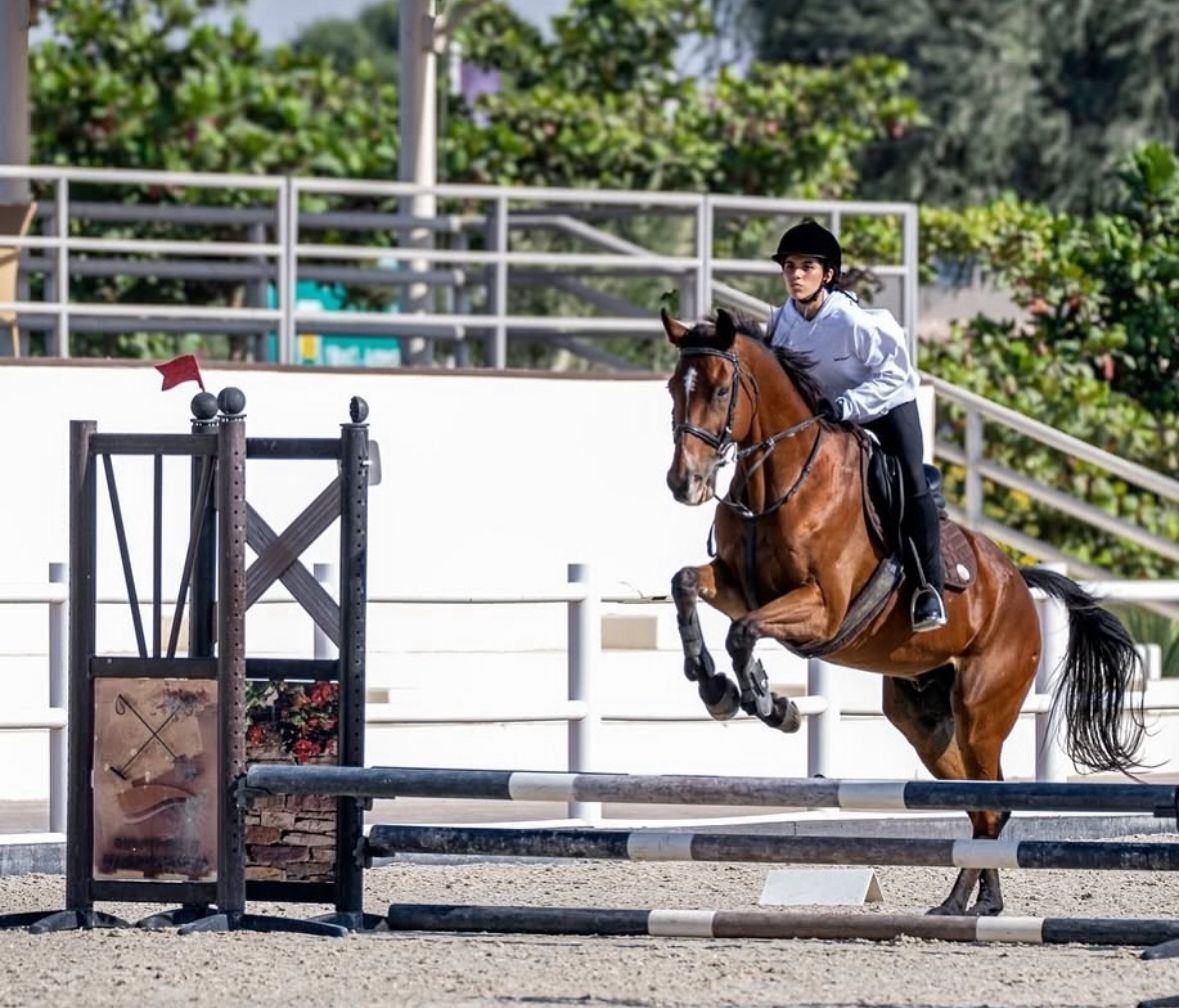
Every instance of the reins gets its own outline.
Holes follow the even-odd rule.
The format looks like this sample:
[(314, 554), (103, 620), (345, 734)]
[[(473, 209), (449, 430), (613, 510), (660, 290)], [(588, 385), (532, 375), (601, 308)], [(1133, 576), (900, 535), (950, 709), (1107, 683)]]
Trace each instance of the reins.
[[(790, 488), (769, 506), (756, 512), (734, 496), (747, 485), (750, 478), (772, 455), (778, 444), (800, 434), (819, 423), (820, 416), (813, 415), (754, 444), (732, 452), (732, 461), (737, 465), (760, 451), (760, 456), (754, 464), (742, 473), (741, 486), (731, 485), (726, 497), (712, 497), (748, 521), (774, 514), (794, 497), (813, 468), (823, 434), (823, 427), (819, 427), (804, 465)], [(709, 347), (687, 347), (680, 350), (681, 357), (716, 356), (726, 360), (733, 366), (733, 375), (725, 424), (721, 432), (716, 434), (690, 423), (682, 422), (673, 425), (674, 437), (687, 433), (711, 446), (718, 457), (718, 469), (730, 462), (727, 452), (732, 445), (732, 427), (738, 394), (742, 386), (742, 380), (747, 377), (752, 388), (751, 403), (755, 411), (760, 399), (760, 390), (754, 374), (742, 370), (739, 357), (736, 353)]]

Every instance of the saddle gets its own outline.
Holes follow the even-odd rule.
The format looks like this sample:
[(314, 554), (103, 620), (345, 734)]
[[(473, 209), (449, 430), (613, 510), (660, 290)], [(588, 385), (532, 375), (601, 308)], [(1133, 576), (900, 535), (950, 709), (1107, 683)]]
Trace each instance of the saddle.
[[(789, 649), (804, 657), (820, 657), (840, 650), (852, 642), (876, 617), (907, 578), (916, 584), (917, 573), (910, 568), (910, 550), (903, 548), (901, 525), (903, 517), (904, 497), (898, 461), (880, 448), (875, 439), (862, 429), (854, 428), (860, 438), (861, 450), (860, 477), (862, 481), (865, 518), (870, 532), (884, 557), (867, 583), (852, 601), (842, 625), (831, 639), (821, 642), (788, 645)], [(964, 591), (977, 578), (977, 559), (961, 528), (948, 517), (939, 471), (935, 466), (925, 465), (927, 482), (940, 518), (940, 548), (947, 590)]]
[[(885, 554), (907, 556), (908, 551), (902, 549), (901, 531), (904, 503), (899, 463), (895, 457), (881, 450), (874, 440), (865, 438), (864, 450), (861, 454), (861, 463), (866, 521), (878, 545)], [(940, 519), (940, 537), (941, 553), (947, 590), (963, 591), (973, 583), (977, 575), (977, 559), (960, 526), (949, 518), (942, 488), (942, 476), (938, 468), (927, 463), (924, 467), (928, 487)], [(907, 571), (911, 578), (916, 572)]]

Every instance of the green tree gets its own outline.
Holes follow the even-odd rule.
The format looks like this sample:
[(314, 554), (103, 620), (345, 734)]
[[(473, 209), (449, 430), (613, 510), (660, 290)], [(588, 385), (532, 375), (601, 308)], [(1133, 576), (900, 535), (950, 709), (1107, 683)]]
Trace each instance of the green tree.
[(1010, 291), (1031, 316), (1034, 338), (1070, 360), (1081, 362), (1116, 391), (1132, 397), (1144, 410), (1179, 411), (1179, 214), (1179, 160), (1169, 148), (1152, 143), (1125, 158), (1109, 184), (1114, 194), (1111, 211), (1087, 216), (1066, 215), (1010, 198), (966, 211), (926, 210), (922, 216), (922, 248), (927, 261), (975, 266)]
[(1168, 0), (1149, 0), (1112, 7), (1087, 0), (914, 0), (903, 5), (876, 0), (832, 0), (819, 6), (799, 0), (715, 0), (726, 15), (729, 30), (746, 35), (759, 58), (811, 66), (839, 67), (857, 56), (881, 53), (904, 62), (911, 70), (910, 87), (928, 121), (928, 127), (909, 132), (900, 143), (874, 147), (863, 160), (864, 195), (919, 199), (928, 202), (982, 202), (1010, 189), (1023, 197), (1074, 210), (1091, 210), (1109, 196), (1109, 170), (1127, 151), (1148, 138), (1174, 145), (1179, 104), (1179, 7)]
[[(335, 176), (389, 176), (397, 161), (397, 93), (362, 63), (345, 76), (327, 58), (282, 47), (268, 53), (240, 14), (241, 0), (122, 0), (117, 5), (83, 0), (48, 0), (45, 10), (51, 36), (30, 51), (33, 158), (40, 163), (123, 168)], [(188, 282), (125, 275), (109, 279), (73, 279), (74, 295), (85, 300), (154, 303), (242, 303), (244, 285)], [(123, 186), (118, 193), (125, 203), (249, 203), (257, 194), (241, 191)], [(175, 339), (131, 334), (97, 338), (77, 334), (71, 344), (74, 354), (161, 356), (171, 352)], [(192, 238), (183, 224), (90, 224), (87, 232), (91, 237)], [(75, 185), (74, 199), (110, 198), (110, 188), (99, 194)], [(233, 14), (225, 28), (206, 16), (218, 7)], [(226, 227), (219, 237), (240, 241), (242, 231)]]
[[(479, 100), (476, 116), (452, 115), (446, 150), (450, 178), (492, 183), (736, 192), (766, 195), (831, 196), (851, 194), (857, 181), (854, 158), (868, 143), (902, 133), (917, 120), (916, 104), (901, 93), (906, 70), (895, 61), (877, 57), (858, 60), (835, 71), (753, 65), (745, 76), (724, 70), (712, 85), (676, 75), (674, 57), (681, 37), (711, 33), (711, 20), (703, 0), (573, 0), (565, 16), (554, 19), (554, 43), (528, 39), (526, 61), (499, 45), (484, 45), (474, 58), (497, 68), (506, 56), (513, 86)], [(475, 15), (469, 37), (496, 38)], [(487, 16), (501, 18), (492, 4)]]
[(238, 12), (225, 28), (203, 16), (216, 7), (240, 12), (243, 0), (122, 0), (117, 4), (97, 4), (90, 0), (49, 0), (45, 9), (52, 35), (29, 53), (34, 158), (42, 163), (253, 173), (302, 173), (335, 176), (386, 176), (397, 161), (396, 93), (362, 63), (349, 75), (340, 74), (325, 57), (281, 47), (269, 53)]
[(394, 83), (398, 80), (399, 66), (398, 56), (400, 0), (382, 0), (365, 8), (354, 18), (330, 17), (317, 19), (302, 29), (290, 45), (296, 53), (326, 57), (339, 72), (349, 74), (355, 71), (361, 62), (368, 62), (379, 79)]

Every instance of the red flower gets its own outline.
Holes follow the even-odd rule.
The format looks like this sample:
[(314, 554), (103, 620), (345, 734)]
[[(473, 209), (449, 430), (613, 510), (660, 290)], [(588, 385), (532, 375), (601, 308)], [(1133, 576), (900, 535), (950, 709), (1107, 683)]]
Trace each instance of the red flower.
[(308, 728), (312, 729), (316, 729), (320, 727), (321, 722), (320, 718), (316, 717), (312, 717), (308, 719), (307, 724)]
[(247, 742), (252, 745), (257, 745), (261, 744), (264, 738), (264, 728), (260, 725), (255, 725), (250, 727), (247, 733)]
[(292, 752), (298, 762), (303, 763), (313, 757), (320, 755), (322, 751), (320, 746), (316, 742), (306, 739), (300, 739), (293, 744), (292, 748)]
[(325, 682), (317, 682), (313, 687), (309, 698), (312, 705), (319, 707), (327, 706), (335, 700), (336, 694), (336, 684)]

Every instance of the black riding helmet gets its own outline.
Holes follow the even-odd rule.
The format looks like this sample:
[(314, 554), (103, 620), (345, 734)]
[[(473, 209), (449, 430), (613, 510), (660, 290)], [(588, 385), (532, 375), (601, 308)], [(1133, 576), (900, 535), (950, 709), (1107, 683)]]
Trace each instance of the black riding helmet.
[(833, 233), (812, 219), (808, 218), (784, 232), (780, 239), (776, 253), (771, 258), (781, 266), (789, 255), (807, 255), (823, 261), (827, 267), (833, 271), (832, 283), (837, 283), (840, 277), (841, 269), (842, 250), (838, 240)]

